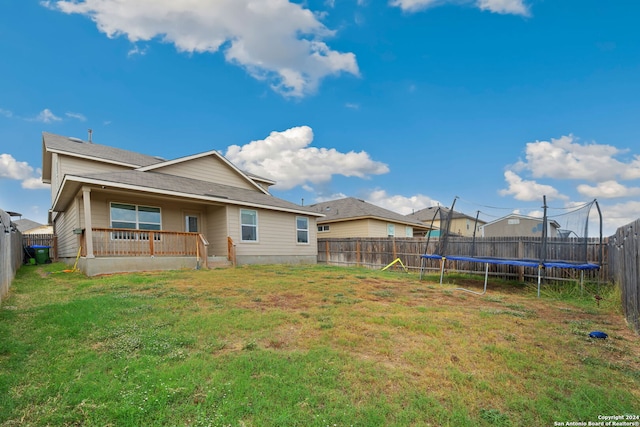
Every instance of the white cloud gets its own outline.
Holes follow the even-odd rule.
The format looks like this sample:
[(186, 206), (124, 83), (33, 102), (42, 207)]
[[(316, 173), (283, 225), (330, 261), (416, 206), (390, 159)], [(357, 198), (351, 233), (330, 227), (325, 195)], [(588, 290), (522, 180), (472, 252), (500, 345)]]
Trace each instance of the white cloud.
[(36, 170), (26, 162), (17, 161), (12, 155), (3, 153), (4, 154), (0, 154), (0, 179), (9, 179), (22, 181), (22, 187), (28, 189), (34, 189), (49, 188), (49, 185), (42, 183), (42, 173), (40, 169)]
[(50, 184), (46, 184), (42, 182), (42, 178), (41, 175), (38, 177), (33, 177), (23, 180), (21, 184), (22, 188), (33, 190), (44, 189), (50, 189)]
[(529, 169), (535, 178), (573, 179), (591, 180), (596, 182), (614, 179), (618, 176), (627, 176), (640, 175), (640, 159), (636, 158), (635, 162), (624, 164), (613, 157), (624, 152), (614, 146), (597, 144), (579, 144), (573, 134), (549, 141), (534, 141), (526, 144), (526, 161), (515, 165), (516, 169)]
[(5, 178), (17, 180), (23, 180), (28, 178), (32, 176), (35, 170), (26, 162), (20, 162), (15, 159), (12, 155), (8, 154), (0, 154), (0, 178)]
[(341, 53), (330, 49), (323, 40), (333, 36), (334, 32), (320, 22), (318, 16), (302, 5), (285, 0), (256, 1), (252, 0), (194, 0), (186, 1), (164, 0), (140, 0), (127, 2), (119, 0), (63, 0), (56, 2), (57, 9), (68, 14), (76, 13), (90, 17), (97, 25), (98, 29), (109, 37), (125, 36), (133, 43), (155, 39), (174, 44), (179, 51), (192, 53), (215, 52), (222, 50), (227, 61), (239, 65), (256, 78), (269, 80), (272, 88), (285, 96), (301, 97), (314, 92), (323, 78), (345, 72), (358, 76), (359, 70), (354, 53)]
[(363, 197), (367, 202), (404, 215), (410, 214), (421, 209), (433, 206), (437, 206), (441, 203), (425, 195), (419, 194), (412, 196), (390, 195), (384, 190), (373, 190)]
[(602, 212), (603, 221), (605, 230), (602, 235), (608, 236), (614, 234), (617, 228), (624, 226), (631, 223), (639, 218), (638, 212), (640, 212), (640, 201), (627, 201), (627, 202), (606, 206), (600, 205)]
[(469, 0), (391, 0), (390, 5), (400, 7), (403, 11), (410, 12), (415, 12), (429, 8), (439, 6), (448, 3), (458, 4), (465, 3), (473, 3), (477, 8), (494, 13), (505, 14), (510, 14), (526, 16), (530, 14), (529, 10), (523, 0), (477, 0), (473, 1)]
[(148, 50), (148, 46), (141, 48), (138, 45), (134, 44), (132, 48), (127, 52), (127, 56), (131, 57), (136, 55), (145, 56)]
[(365, 151), (342, 153), (334, 149), (310, 147), (314, 137), (312, 129), (306, 125), (289, 129), (282, 132), (273, 132), (263, 140), (253, 141), (242, 146), (235, 145), (229, 146), (225, 155), (232, 163), (242, 169), (255, 174), (273, 179), (278, 183), (273, 187), (280, 190), (290, 189), (296, 186), (311, 183), (316, 184), (329, 182), (333, 175), (341, 175), (351, 177), (365, 178), (369, 175), (383, 174), (390, 171), (386, 164), (372, 160)]
[(70, 118), (76, 119), (83, 122), (87, 120), (85, 116), (82, 114), (80, 113), (69, 112), (65, 113), (65, 115)]
[(11, 111), (3, 109), (0, 109), (0, 115), (4, 116), (5, 117), (9, 118), (13, 117), (13, 113)]
[(27, 119), (30, 121), (36, 121), (44, 123), (51, 123), (56, 121), (60, 121), (63, 120), (59, 117), (58, 117), (48, 109), (44, 109), (44, 110), (40, 112), (37, 116), (31, 119)]
[(477, 0), (477, 6), (482, 10), (487, 10), (494, 13), (505, 14), (511, 14), (527, 16), (529, 15), (529, 10), (522, 0)]
[(639, 196), (640, 194), (640, 187), (631, 188), (623, 185), (613, 180), (601, 182), (595, 186), (591, 186), (584, 184), (578, 185), (577, 188), (578, 192), (583, 195), (594, 198), (619, 198)]
[(504, 176), (508, 185), (507, 189), (500, 190), (499, 194), (503, 196), (511, 195), (516, 199), (522, 201), (531, 201), (540, 200), (545, 195), (550, 199), (567, 199), (567, 196), (563, 195), (553, 187), (549, 185), (539, 184), (537, 182), (523, 179), (513, 171), (505, 171)]

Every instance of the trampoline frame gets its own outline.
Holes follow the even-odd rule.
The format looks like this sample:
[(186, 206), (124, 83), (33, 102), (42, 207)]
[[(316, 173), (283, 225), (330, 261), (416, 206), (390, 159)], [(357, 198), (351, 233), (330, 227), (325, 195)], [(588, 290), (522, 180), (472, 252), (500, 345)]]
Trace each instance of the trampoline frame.
[[(485, 268), (484, 287), (482, 293), (464, 288), (458, 288), (454, 289), (481, 295), (486, 294), (488, 280), (489, 264), (519, 266), (537, 268), (537, 296), (540, 297), (542, 277), (542, 270), (549, 268), (564, 268), (580, 270), (580, 285), (583, 289), (584, 275), (585, 270), (599, 270), (603, 259), (600, 259), (598, 264), (586, 262), (583, 263), (558, 260), (551, 261), (546, 259), (546, 245), (548, 236), (547, 231), (547, 214), (546, 196), (543, 197), (544, 206), (541, 255), (539, 260), (527, 259), (520, 260), (516, 259), (482, 257), (438, 254), (422, 254), (421, 259), (420, 280), (422, 279), (424, 268), (424, 263), (426, 259), (438, 259), (441, 261), (440, 270), (440, 283), (442, 286), (446, 260), (485, 263)], [(449, 235), (449, 229), (451, 217), (457, 196), (456, 197), (448, 214), (446, 228), (444, 237), (445, 242), (438, 244), (438, 250), (444, 251)], [(591, 203), (596, 205), (597, 211), (599, 216), (600, 234), (600, 245), (602, 245), (602, 215), (596, 199)], [(474, 228), (474, 245), (472, 245), (472, 252), (474, 252), (475, 240), (475, 225)], [(429, 239), (427, 239), (427, 247), (428, 249)], [(603, 252), (599, 252), (601, 258)], [(476, 224), (478, 219), (476, 215)]]

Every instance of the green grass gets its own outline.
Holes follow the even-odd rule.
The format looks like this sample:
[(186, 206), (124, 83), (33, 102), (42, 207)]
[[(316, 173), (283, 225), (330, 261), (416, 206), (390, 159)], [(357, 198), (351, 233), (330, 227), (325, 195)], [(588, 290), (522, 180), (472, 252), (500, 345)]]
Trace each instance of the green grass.
[[(640, 406), (640, 338), (627, 328), (616, 303), (617, 290), (603, 286), (596, 288), (602, 299), (595, 301), (590, 286), (584, 291), (552, 285), (540, 299), (535, 287), (490, 281), (486, 295), (478, 296), (454, 290), (460, 286), (482, 289), (482, 281), (471, 277), (455, 277), (452, 284), (440, 285), (412, 274), (320, 266), (256, 266), (227, 269), (128, 274), (89, 278), (77, 273), (60, 273), (66, 266), (55, 264), (21, 268), (0, 308), (0, 426), (428, 426), (495, 426), (552, 425), (557, 421), (598, 421), (598, 415), (638, 414)], [(592, 340), (587, 333), (596, 329), (608, 332), (608, 340)]]

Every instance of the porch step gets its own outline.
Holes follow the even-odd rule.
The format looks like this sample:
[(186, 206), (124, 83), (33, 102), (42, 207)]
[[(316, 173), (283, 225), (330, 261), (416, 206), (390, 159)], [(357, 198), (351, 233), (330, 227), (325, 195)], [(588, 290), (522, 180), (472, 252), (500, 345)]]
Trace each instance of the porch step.
[(231, 262), (225, 257), (219, 256), (212, 256), (208, 257), (207, 262), (209, 268), (221, 268), (228, 267), (232, 266)]

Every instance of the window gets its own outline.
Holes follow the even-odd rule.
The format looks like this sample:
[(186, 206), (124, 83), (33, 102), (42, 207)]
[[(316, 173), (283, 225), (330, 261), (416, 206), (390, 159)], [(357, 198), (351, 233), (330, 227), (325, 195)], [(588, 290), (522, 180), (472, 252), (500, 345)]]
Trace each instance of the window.
[(188, 232), (198, 232), (198, 217), (196, 216), (186, 215), (185, 218), (185, 230)]
[(318, 228), (318, 232), (326, 232), (330, 231), (330, 226), (328, 225), (320, 225), (316, 228)]
[(395, 225), (393, 224), (387, 224), (387, 231), (388, 237), (394, 237), (395, 235)]
[[(117, 203), (111, 203), (110, 207), (111, 223), (111, 228), (122, 228), (136, 230), (161, 230), (161, 221), (160, 208), (154, 207), (133, 205)], [(111, 238), (118, 239), (137, 239), (146, 240), (149, 238), (147, 233), (119, 232), (113, 232)], [(158, 240), (161, 236), (157, 235), (154, 239)]]
[(258, 238), (257, 211), (253, 210), (242, 209), (240, 210), (241, 224), (241, 241), (253, 242), (257, 242)]
[(413, 237), (413, 227), (409, 226), (406, 226), (405, 229), (405, 237)]
[(309, 242), (309, 221), (307, 217), (296, 217), (296, 225), (297, 243), (301, 243), (308, 244)]

